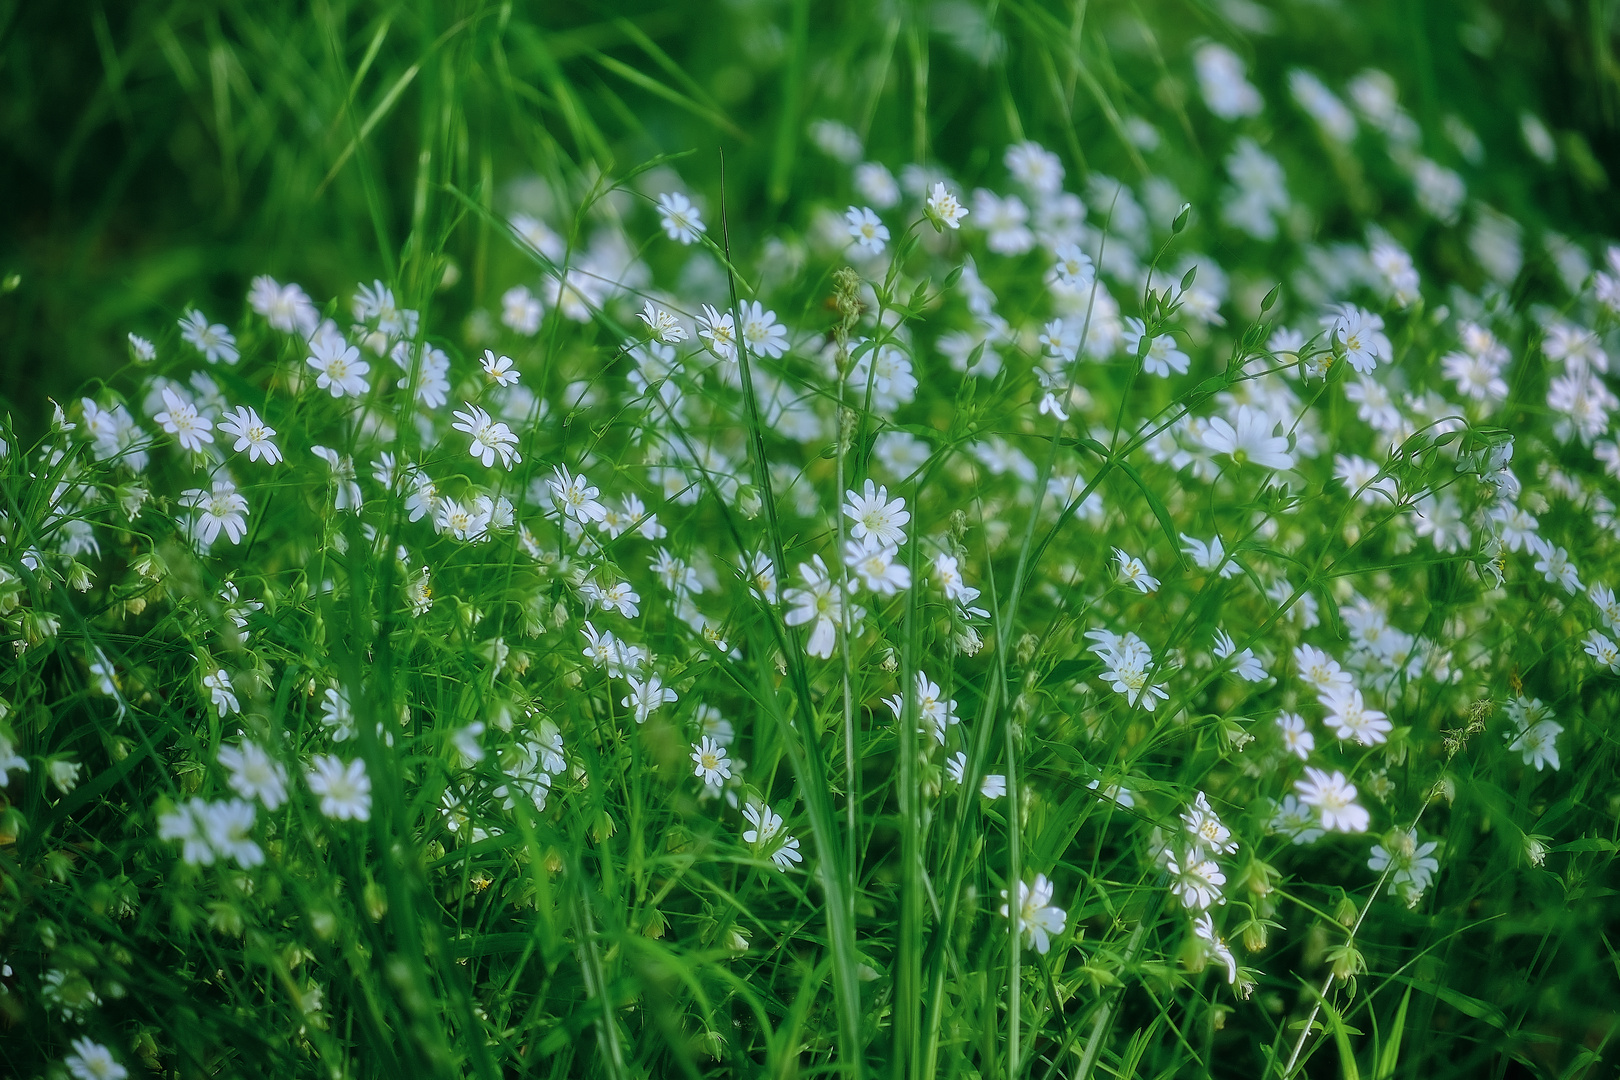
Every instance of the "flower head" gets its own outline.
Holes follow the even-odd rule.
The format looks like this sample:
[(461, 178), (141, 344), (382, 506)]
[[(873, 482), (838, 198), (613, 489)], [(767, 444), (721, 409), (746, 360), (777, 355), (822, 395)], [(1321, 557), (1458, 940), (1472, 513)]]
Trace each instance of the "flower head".
[(657, 203), (661, 226), (670, 239), (689, 245), (697, 241), (706, 230), (700, 211), (683, 192), (673, 192), (658, 195)]
[(731, 763), (727, 757), (727, 749), (706, 735), (699, 743), (693, 745), (691, 755), (695, 770), (695, 775), (703, 780), (706, 785), (717, 787), (731, 777)]
[(890, 236), (889, 231), (872, 209), (850, 206), (845, 215), (848, 226), (848, 232), (857, 246), (874, 254), (881, 254)]
[(236, 438), (233, 448), (236, 452), (246, 451), (251, 462), (262, 458), (267, 464), (276, 464), (283, 460), (279, 447), (272, 441), (277, 432), (260, 418), (256, 411), (249, 407), (237, 407), (233, 412), (226, 415), (217, 426), (219, 430)]
[(938, 230), (947, 227), (954, 230), (959, 229), (961, 220), (970, 212), (946, 187), (944, 183), (936, 181), (925, 203), (925, 211)]
[[(1066, 927), (1067, 916), (1065, 911), (1051, 903), (1054, 896), (1054, 887), (1044, 874), (1037, 874), (1032, 883), (1018, 882), (1017, 914), (1012, 916), (1010, 904), (1004, 902), (1000, 909), (1001, 916), (1014, 918), (1027, 943), (1043, 956), (1049, 951), (1051, 938), (1062, 934)], [(1009, 898), (1008, 890), (1002, 890), (1001, 897), (1006, 902)]]
[(329, 391), (333, 398), (364, 395), (370, 388), (364, 376), (370, 372), (369, 363), (361, 358), (358, 348), (349, 344), (329, 322), (310, 339), (307, 364), (318, 373), (316, 383), (318, 388)]
[(1307, 766), (1305, 770), (1306, 778), (1296, 782), (1295, 786), (1301, 803), (1316, 810), (1323, 829), (1330, 831), (1363, 832), (1369, 827), (1369, 813), (1355, 802), (1358, 790), (1347, 780), (1342, 772), (1336, 771), (1330, 775), (1322, 770)]
[(516, 447), (517, 437), (504, 422), (496, 421), (483, 409), (466, 402), (466, 411), (454, 411), (456, 421), (451, 427), (470, 435), (472, 442), (469, 453), (486, 467), (492, 466), (495, 458), (499, 454), (503, 466), (510, 469), (513, 464), (521, 462), (522, 458)]
[(321, 755), (314, 758), (305, 777), (312, 793), (318, 797), (322, 814), (333, 820), (368, 821), (371, 809), (371, 783), (363, 759), (357, 758), (347, 763), (335, 755)]

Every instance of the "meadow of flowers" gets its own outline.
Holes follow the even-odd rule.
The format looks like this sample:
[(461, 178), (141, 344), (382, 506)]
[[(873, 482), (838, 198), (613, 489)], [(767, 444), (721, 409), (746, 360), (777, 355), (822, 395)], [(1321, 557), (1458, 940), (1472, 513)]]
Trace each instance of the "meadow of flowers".
[[(1292, 49), (1268, 8), (1239, 2), (1198, 33), (1166, 30), (1155, 68), (1092, 69), (1123, 23), (1152, 38), (1154, 19), (1113, 8), (1092, 46), (1085, 6), (935, 4), (930, 25), (894, 9), (891, 115), (799, 99), (784, 131), (796, 145), (781, 199), (725, 177), (725, 135), (611, 160), (590, 150), (563, 82), (542, 89), (580, 141), (574, 160), (418, 175), (410, 233), (324, 290), (270, 259), (236, 288), (138, 308), (119, 327), (122, 360), (0, 429), (0, 614), (11, 649), (0, 690), (0, 1057), (17, 1076), (973, 1076), (1602, 1076), (1616, 1054), (1614, 714), (1620, 703), (1619, 245), (1496, 205), (1472, 187), (1489, 170), (1602, 168), (1528, 108), (1491, 143), (1454, 110), (1424, 123), (1390, 71)], [(983, 132), (928, 129), (928, 60), (1005, 72), (1013, 33), (1044, 39), (1053, 95), (1091, 119), (1025, 126), (1009, 82)], [(623, 77), (661, 100), (724, 111), (656, 44)], [(815, 65), (801, 4), (749, 12), (792, 42), (781, 64)], [(477, 33), (521, 45), (523, 24), (471, 13)]]

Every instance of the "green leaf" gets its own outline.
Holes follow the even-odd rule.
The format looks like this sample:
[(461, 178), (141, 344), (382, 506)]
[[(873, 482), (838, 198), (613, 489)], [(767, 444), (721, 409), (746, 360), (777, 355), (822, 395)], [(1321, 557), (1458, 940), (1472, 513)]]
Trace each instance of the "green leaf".
[(1142, 493), (1160, 524), (1172, 550), (1179, 550), (1179, 538), (1167, 508), (1160, 497), (1148, 487), (1143, 479), (1133, 466), (1117, 458), (1114, 463), (1133, 481)]
[(1396, 1014), (1388, 1039), (1380, 1050), (1373, 1080), (1389, 1080), (1393, 1075), (1397, 1064), (1412, 991), (1410, 985), (1404, 994)]

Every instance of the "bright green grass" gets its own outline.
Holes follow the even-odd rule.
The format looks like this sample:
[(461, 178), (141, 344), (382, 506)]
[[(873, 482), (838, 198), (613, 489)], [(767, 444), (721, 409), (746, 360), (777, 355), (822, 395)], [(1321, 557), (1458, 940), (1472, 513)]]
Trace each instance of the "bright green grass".
[[(394, 561), (377, 557), (355, 521), (322, 515), (317, 482), (265, 484), (254, 494), (255, 649), (232, 660), (266, 732), (295, 746), (319, 724), (318, 691), (332, 678), (356, 691), (359, 746), (375, 784), (371, 822), (334, 829), (296, 797), (276, 815), (273, 863), (249, 892), (234, 872), (184, 868), (155, 837), (152, 808), (223, 784), (210, 755), (232, 728), (178, 693), (194, 693), (198, 651), (218, 651), (220, 580), (152, 522), (126, 527), (94, 591), (71, 598), (61, 637), (101, 646), (149, 696), (119, 725), (86, 683), (81, 650), (34, 648), (4, 677), (8, 719), (33, 748), (74, 748), (87, 774), (71, 794), (47, 788), (36, 766), (7, 812), (16, 840), (0, 849), (0, 959), (13, 963), (0, 1063), (35, 1076), (76, 1033), (20, 988), (50, 970), (75, 971), (105, 999), (94, 1030), (139, 1075), (1278, 1076), (1336, 950), (1354, 936), (1365, 974), (1339, 983), (1304, 1043), (1310, 1076), (1601, 1075), (1620, 997), (1612, 942), (1614, 681), (1583, 683), (1561, 715), (1582, 714), (1589, 750), (1547, 785), (1502, 750), (1496, 728), (1448, 754), (1441, 733), (1465, 722), (1454, 701), (1415, 710), (1410, 757), (1389, 771), (1446, 851), (1443, 881), (1418, 912), (1375, 893), (1362, 853), (1291, 854), (1286, 877), (1268, 871), (1288, 846), (1274, 837), (1227, 868), (1275, 889), (1287, 929), (1252, 958), (1240, 946), (1236, 902), (1224, 925), (1242, 962), (1268, 973), (1250, 1002), (1175, 962), (1186, 935), (1145, 855), (1150, 822), (1094, 798), (1081, 784), (1091, 761), (1151, 769), (1151, 792), (1166, 808), (1234, 759), (1232, 711), (1206, 683), (1180, 691), (1209, 707), (1188, 732), (1123, 724), (1099, 747), (1071, 694), (1091, 674), (1081, 618), (1031, 598), (1061, 553), (1101, 581), (1107, 548), (1053, 549), (1064, 522), (1009, 503), (945, 455), (907, 494), (916, 535), (951, 534), (993, 614), (989, 648), (947, 677), (939, 663), (953, 628), (918, 596), (885, 610), (901, 684), (925, 667), (956, 697), (971, 731), (969, 776), (1001, 770), (1012, 797), (922, 798), (939, 771), (918, 764), (914, 725), (890, 725), (881, 650), (806, 662), (802, 635), (743, 598), (726, 630), (747, 659), (676, 672), (683, 694), (714, 692), (748, 744), (749, 778), (778, 802), (796, 792), (793, 826), (817, 875), (780, 876), (694, 800), (681, 727), (634, 727), (615, 707), (622, 684), (577, 670), (578, 615), (553, 618), (567, 592), (548, 570), (504, 547), (501, 559), (432, 555), (438, 601), (425, 621), (402, 615)], [(1078, 180), (1148, 168), (1122, 135), (1123, 116), (1145, 115), (1184, 150), (1154, 162), (1198, 206), (1214, 206), (1220, 153), (1206, 151), (1184, 55), (1201, 34), (1276, 58), (1277, 38), (1244, 38), (1214, 6), (1002, 3), (983, 14), (1001, 44), (981, 66), (909, 5), (574, 11), (483, 5), (135, 4), (82, 25), (19, 7), (0, 15), (28, 198), (13, 202), (1, 271), (21, 275), (0, 302), (15, 446), (27, 446), (48, 427), (47, 393), (67, 403), (84, 377), (131, 392), (122, 334), (167, 327), (193, 300), (240, 331), (245, 353), (295, 366), (302, 357), (262, 325), (245, 331), (241, 302), (250, 275), (299, 280), (321, 304), (379, 276), (429, 317), (433, 334), (457, 340), (472, 308), (535, 272), (499, 229), (503, 184), (534, 172), (581, 202), (663, 154), (724, 219), (745, 298), (768, 236), (804, 230), (813, 204), (849, 189), (804, 133), (816, 117), (851, 125), (893, 164), (932, 158), (969, 184), (996, 174), (1002, 146), (1021, 137), (1053, 147)], [(1459, 112), (1488, 143), (1469, 189), (1522, 220), (1580, 235), (1615, 232), (1599, 159), (1612, 142), (1611, 12), (1284, 8), (1285, 57), (1252, 65), (1291, 183), (1310, 191), (1308, 122), (1286, 103), (1286, 64), (1345, 77), (1374, 62), (1395, 72), (1426, 131)], [(443, 827), (445, 731), (533, 702), (575, 737), (585, 782), (555, 795), (544, 815), (519, 802), (500, 837), (468, 845)], [(1127, 468), (1130, 426), (1094, 424), (1092, 446), (1031, 439), (1043, 483), (1057, 461), (1078, 460), (1144, 549), (1202, 508), (1162, 478)], [(729, 559), (738, 550), (773, 547), (785, 575), (821, 537), (778, 517), (768, 473), (758, 467), (784, 451), (750, 393), (731, 422), (764, 510), (673, 521)], [(1505, 625), (1471, 627), (1500, 648), (1492, 669), (1550, 698), (1576, 685), (1568, 640), (1581, 632), (1524, 587), (1505, 606)], [(995, 917), (998, 890), (1038, 869), (1058, 876), (1082, 946), (1054, 967)], [(610, 364), (630, 323), (575, 330), (553, 319), (526, 354), (524, 379), (555, 388)], [(1398, 566), (1399, 586), (1421, 599), (1408, 614), (1432, 634), (1479, 602), (1471, 569), (1423, 550)], [(521, 482), (589, 450), (625, 455), (621, 434), (594, 414), (527, 435)], [(1322, 234), (1354, 234), (1388, 196), (1396, 219), (1411, 219), (1376, 166), (1319, 181), (1336, 194)], [(933, 394), (952, 445), (1013, 417), (1024, 387), (987, 385), (972, 398)], [(40, 527), (53, 476), (31, 475), (19, 454), (6, 460), (11, 544)], [(831, 272), (811, 274), (774, 302), (784, 320), (831, 333), (837, 321)], [(1382, 568), (1323, 520), (1313, 585)], [(801, 463), (827, 497), (871, 471), (863, 425), (846, 452)], [(1562, 165), (1545, 171), (1517, 147), (1519, 108), (1530, 107), (1559, 128)], [(1189, 644), (1211, 626), (1220, 584), (1187, 589), (1175, 637)], [(301, 451), (333, 423), (330, 401), (307, 397), (282, 437)], [(72, 110), (52, 102), (58, 54), (98, 63)], [(517, 699), (486, 653), (498, 634), (535, 667)], [(1437, 233), (1420, 253), (1435, 271), (1470, 280), (1465, 255)], [(947, 287), (933, 265), (907, 272), (891, 306)], [(1542, 870), (1527, 870), (1521, 837), (1528, 831), (1559, 843)], [(1454, 477), (1445, 461), (1398, 466), (1403, 485)], [(1229, 268), (1274, 282), (1250, 251), (1214, 252)], [(1128, 379), (1116, 370), (1096, 390), (1122, 417)], [(456, 448), (415, 447), (426, 465), (461, 468)], [(1419, 326), (1401, 344), (1427, 356), (1446, 347)], [(669, 245), (648, 245), (665, 283), (678, 267)], [(1523, 298), (1541, 297), (1551, 268), (1532, 266)], [(133, 560), (148, 551), (167, 567), (143, 576)], [(1263, 506), (1267, 495), (1247, 488), (1232, 509)], [(750, 938), (747, 958), (734, 959), (728, 935)]]

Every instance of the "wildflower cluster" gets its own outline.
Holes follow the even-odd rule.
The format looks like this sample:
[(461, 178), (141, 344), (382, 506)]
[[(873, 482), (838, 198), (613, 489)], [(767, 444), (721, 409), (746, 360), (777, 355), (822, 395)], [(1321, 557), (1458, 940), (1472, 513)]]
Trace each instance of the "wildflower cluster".
[[(344, 1060), (345, 1029), (377, 1008), (353, 972), (377, 963), (412, 1017), (433, 985), (458, 1002), (457, 1031), (516, 1070), (598, 1022), (614, 1054), (628, 978), (781, 988), (783, 958), (828, 951), (837, 1009), (863, 1009), (862, 977), (907, 1009), (982, 994), (982, 973), (1011, 969), (1053, 1008), (1151, 972), (1170, 989), (1314, 1010), (1270, 933), (1309, 937), (1330, 894), (1396, 895), (1414, 913), (1467, 902), (1439, 830), (1461, 783), (1528, 838), (1533, 806), (1565, 797), (1561, 767), (1598, 747), (1620, 683), (1616, 399), (1608, 359), (1620, 321), (1620, 251), (1541, 237), (1559, 270), (1550, 281), (1528, 270), (1520, 225), (1469, 197), (1380, 71), (1334, 86), (1303, 68), (1286, 75), (1291, 101), (1267, 101), (1235, 51), (1204, 42), (1186, 60), (1222, 173), (1184, 195), (1154, 125), (1131, 117), (1130, 139), (1157, 167), (1128, 184), (1020, 137), (969, 182), (930, 161), (870, 161), (856, 131), (824, 119), (812, 137), (847, 177), (753, 255), (715, 235), (717, 212), (665, 165), (585, 198), (562, 187), (497, 222), (508, 261), (460, 320), (418, 273), (321, 299), (267, 275), (252, 280), (241, 316), (222, 323), (197, 308), (132, 335), (136, 372), (61, 408), (33, 447), (5, 431), (0, 609), (15, 663), (0, 681), (0, 830), (38, 872), (25, 906), (43, 911), (54, 880), (101, 875), (101, 952), (31, 927), (27, 993), (54, 1021), (87, 1026), (138, 978), (131, 942), (169, 920), (188, 994), (274, 998), (263, 1037), (285, 1061)], [(1372, 160), (1401, 178), (1410, 206), (1325, 240), (1296, 176), (1248, 126), (1270, 110), (1313, 124), (1324, 161)], [(125, 1076), (125, 1055), (84, 1037), (59, 1059), (74, 1075)], [(1499, 735), (1447, 748), (1449, 727), (1483, 698)], [(766, 1008), (712, 1038), (770, 1048)], [(938, 1046), (966, 1073), (973, 1039)], [(1460, 271), (1427, 254), (1436, 230)]]

